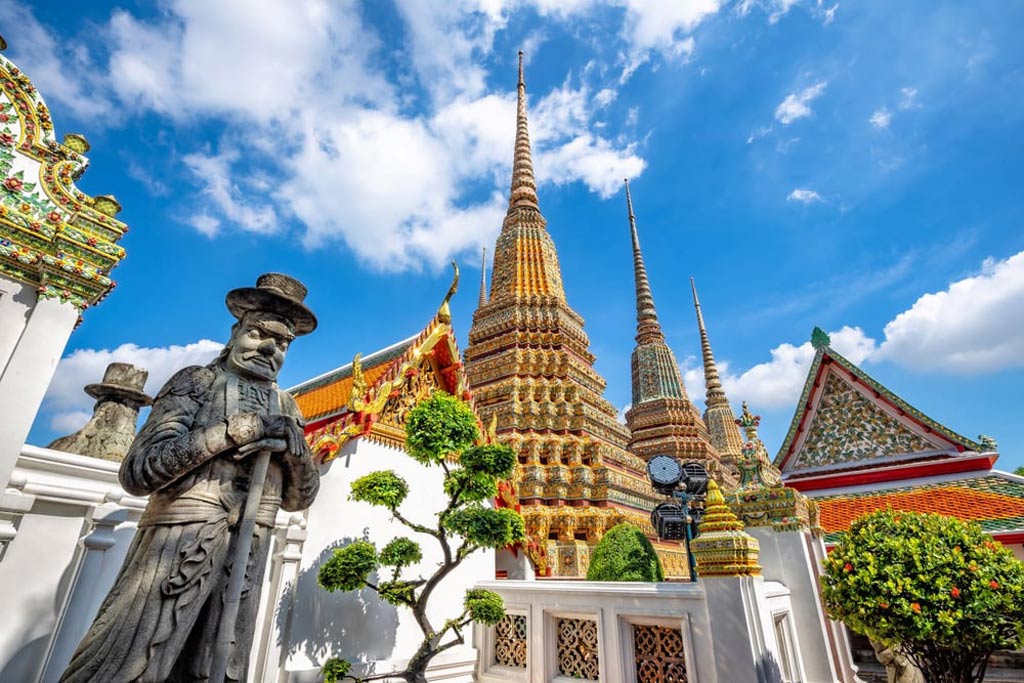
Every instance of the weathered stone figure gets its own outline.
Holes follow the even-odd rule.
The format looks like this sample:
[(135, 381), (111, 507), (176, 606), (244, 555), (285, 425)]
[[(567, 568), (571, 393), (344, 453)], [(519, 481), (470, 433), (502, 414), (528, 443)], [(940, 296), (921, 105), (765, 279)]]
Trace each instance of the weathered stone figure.
[(111, 363), (106, 369), (102, 382), (88, 385), (84, 389), (87, 394), (96, 399), (92, 418), (77, 432), (57, 439), (47, 446), (52, 449), (120, 462), (125, 456), (135, 436), (140, 407), (152, 405), (152, 400), (143, 390), (148, 375), (147, 371), (127, 363)]
[[(150, 414), (119, 470), (121, 483), (132, 495), (151, 495), (121, 572), (61, 680), (66, 682), (207, 681), (227, 583), (232, 571), (243, 570), (246, 576), (227, 676), (229, 680), (245, 681), (270, 533), (277, 510), (298, 511), (310, 506), (319, 488), (318, 473), (302, 434), (301, 415), (291, 395), (279, 390), (275, 381), (291, 340), (316, 328), (316, 318), (302, 302), (307, 289), (299, 282), (281, 274), (264, 274), (253, 288), (235, 289), (227, 295), (227, 307), (238, 320), (220, 357), (206, 367), (192, 366), (177, 372), (159, 392)], [(263, 491), (247, 566), (243, 569), (229, 566), (246, 497), (255, 454), (264, 449), (273, 452)]]

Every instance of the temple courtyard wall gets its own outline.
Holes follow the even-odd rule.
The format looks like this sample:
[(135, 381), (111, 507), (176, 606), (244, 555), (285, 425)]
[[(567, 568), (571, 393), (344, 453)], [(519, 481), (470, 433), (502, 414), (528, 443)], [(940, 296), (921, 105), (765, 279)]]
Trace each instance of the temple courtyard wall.
[[(612, 683), (648, 680), (640, 672), (684, 667), (689, 683), (733, 683), (799, 680), (808, 683), (853, 682), (853, 668), (837, 672), (829, 652), (849, 651), (843, 630), (820, 617), (810, 559), (823, 551), (820, 541), (802, 533), (753, 529), (761, 545), (763, 577), (703, 578), (696, 582), (618, 583), (552, 580), (495, 580), (495, 555), (490, 552), (477, 552), (435, 593), (433, 619), (460, 611), (464, 589), (475, 585), (497, 591), (506, 601), (510, 615), (495, 628), (476, 628), (470, 643), (436, 659), (429, 675), (433, 681), (557, 681), (574, 677)], [(332, 655), (362, 662), (362, 671), (380, 673), (399, 666), (420, 640), (410, 612), (383, 603), (370, 591), (330, 594), (317, 585), (316, 571), (334, 548), (367, 537), (381, 546), (396, 535), (416, 537), (377, 508), (347, 500), (352, 480), (376, 469), (394, 469), (408, 480), (412, 491), (401, 512), (426, 523), (442, 505), (441, 470), (422, 467), (396, 447), (367, 439), (354, 439), (322, 468), (322, 488), (315, 504), (305, 513), (278, 513), (250, 665), (250, 680), (265, 683), (302, 683), (320, 680), (319, 667)], [(5, 527), (0, 572), (6, 616), (0, 635), (0, 681), (57, 681), (120, 568), (146, 500), (125, 494), (117, 482), (118, 463), (25, 445), (4, 495), (5, 508), (23, 511)], [(428, 574), (439, 555), (430, 538), (418, 538), (424, 548), (423, 573)]]

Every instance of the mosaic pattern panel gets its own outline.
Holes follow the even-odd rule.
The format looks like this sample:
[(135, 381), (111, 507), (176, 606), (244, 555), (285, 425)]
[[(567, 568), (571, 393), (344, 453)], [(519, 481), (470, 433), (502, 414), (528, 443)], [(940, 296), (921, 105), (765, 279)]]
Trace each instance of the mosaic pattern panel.
[(660, 626), (634, 624), (633, 628), (634, 642), (634, 653), (636, 669), (637, 683), (686, 683), (687, 676), (682, 634), (680, 629)]
[(557, 623), (557, 658), (559, 675), (580, 679), (598, 680), (600, 672), (598, 653), (597, 621), (588, 619), (558, 618)]
[(892, 417), (834, 373), (829, 373), (821, 399), (807, 438), (802, 448), (798, 461), (791, 468), (796, 469), (864, 460), (890, 455), (927, 451), (936, 447)]
[(527, 665), (527, 624), (525, 615), (507, 614), (495, 625), (494, 664), (525, 669)]

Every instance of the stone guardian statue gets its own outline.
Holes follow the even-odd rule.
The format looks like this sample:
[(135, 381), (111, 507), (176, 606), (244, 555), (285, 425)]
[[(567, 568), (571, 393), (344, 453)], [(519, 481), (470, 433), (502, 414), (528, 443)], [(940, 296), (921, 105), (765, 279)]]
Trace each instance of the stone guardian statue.
[[(224, 679), (244, 682), (273, 524), (278, 508), (293, 512), (310, 507), (319, 488), (319, 475), (303, 435), (301, 415), (292, 397), (279, 389), (275, 381), (292, 340), (315, 329), (316, 318), (303, 302), (307, 289), (294, 278), (274, 273), (259, 276), (255, 287), (232, 290), (227, 296), (227, 308), (237, 320), (222, 354), (207, 367), (191, 366), (177, 372), (158, 393), (149, 416), (121, 465), (120, 484), (132, 495), (149, 495), (149, 501), (120, 573), (60, 681), (67, 683), (115, 683), (172, 681), (208, 681), (230, 577), (235, 572), (245, 572)], [(240, 539), (238, 530), (258, 452), (270, 458), (251, 539)], [(232, 566), (231, 558), (251, 540), (246, 566)]]
[(127, 363), (114, 363), (108, 364), (102, 382), (87, 385), (84, 391), (96, 400), (92, 418), (77, 432), (57, 439), (47, 446), (51, 449), (120, 462), (125, 456), (135, 436), (140, 408), (151, 405), (153, 400), (143, 390), (148, 374), (146, 370)]

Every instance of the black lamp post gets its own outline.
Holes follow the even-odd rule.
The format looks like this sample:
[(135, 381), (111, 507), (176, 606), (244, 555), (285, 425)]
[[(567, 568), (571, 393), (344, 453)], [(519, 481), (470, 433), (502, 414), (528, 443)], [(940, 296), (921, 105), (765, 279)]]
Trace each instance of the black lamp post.
[(697, 580), (696, 562), (690, 550), (690, 541), (698, 534), (698, 526), (703, 517), (703, 508), (690, 505), (701, 501), (707, 489), (709, 476), (705, 468), (697, 462), (682, 464), (674, 457), (667, 455), (659, 455), (651, 458), (647, 464), (648, 475), (654, 489), (663, 495), (672, 496), (675, 500), (658, 504), (651, 513), (651, 521), (659, 538), (665, 540), (685, 540), (692, 582)]

